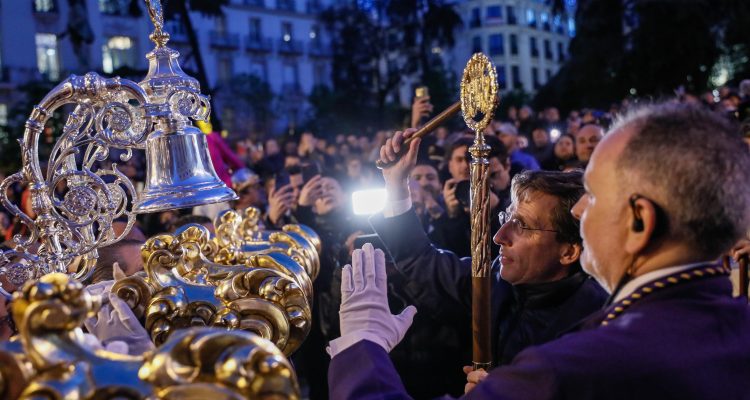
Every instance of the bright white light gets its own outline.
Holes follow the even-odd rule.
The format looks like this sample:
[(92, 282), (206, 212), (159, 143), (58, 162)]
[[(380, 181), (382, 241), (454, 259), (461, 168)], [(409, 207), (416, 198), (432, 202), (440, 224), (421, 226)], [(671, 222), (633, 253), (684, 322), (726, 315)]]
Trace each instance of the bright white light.
[(310, 31), (309, 34), (310, 39), (315, 39), (317, 37), (317, 33), (314, 31)]
[(631, 88), (629, 91), (630, 94), (632, 95), (636, 95), (637, 91), (635, 88)]
[(552, 141), (557, 141), (561, 135), (561, 133), (559, 129), (553, 128), (550, 132), (550, 136)]
[(369, 215), (377, 213), (383, 210), (386, 204), (387, 196), (387, 191), (383, 188), (381, 189), (372, 189), (356, 191), (352, 193), (352, 197), (353, 211), (355, 215)]
[(291, 39), (291, 35), (289, 34), (285, 34), (283, 35), (283, 39), (285, 42), (289, 42)]

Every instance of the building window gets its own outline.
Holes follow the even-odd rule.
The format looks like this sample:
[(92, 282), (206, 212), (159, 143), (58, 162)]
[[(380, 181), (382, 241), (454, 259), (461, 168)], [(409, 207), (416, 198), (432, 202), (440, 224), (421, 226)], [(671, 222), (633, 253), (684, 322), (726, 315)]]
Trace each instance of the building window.
[(293, 32), (292, 25), (290, 22), (282, 22), (282, 29), (281, 27), (282, 37), (283, 41), (288, 42), (292, 41), (293, 35), (292, 37)]
[(259, 42), (262, 37), (261, 18), (250, 18), (248, 28), (249, 26), (249, 38), (255, 42)]
[(555, 31), (559, 34), (563, 34), (564, 32), (563, 23), (562, 25), (561, 19), (559, 15), (555, 15), (553, 18), (553, 24)]
[(565, 60), (564, 46), (562, 42), (558, 42), (557, 45), (558, 57), (558, 61), (561, 62)]
[(0, 126), (7, 126), (8, 122), (8, 109), (7, 104), (4, 104), (0, 103)]
[(511, 34), (510, 37), (510, 51), (511, 55), (518, 55), (518, 39), (516, 34)]
[(214, 27), (215, 32), (220, 35), (224, 35), (227, 31), (227, 26), (226, 19), (223, 15), (219, 15), (214, 18)]
[(217, 68), (217, 77), (219, 83), (225, 83), (230, 81), (232, 77), (233, 73), (233, 67), (231, 58), (219, 58)]
[(309, 32), (309, 37), (311, 41), (315, 41), (319, 40), (320, 35), (320, 31), (318, 26), (316, 25), (312, 25)]
[(553, 60), (553, 56), (551, 44), (550, 40), (546, 39), (544, 41), (544, 47), (545, 59), (549, 60)]
[(55, 0), (33, 0), (33, 11), (36, 13), (57, 13), (57, 5)]
[(512, 6), (506, 6), (507, 22), (510, 25), (514, 25), (518, 22), (517, 21), (515, 13), (515, 8)]
[(472, 40), (472, 52), (475, 53), (482, 52), (482, 41), (480, 36), (474, 36)]
[(504, 55), (504, 40), (502, 34), (493, 34), (489, 36), (489, 50), (490, 56)]
[(102, 14), (115, 15), (126, 15), (129, 9), (131, 0), (99, 0), (99, 10)]
[(298, 72), (296, 64), (287, 63), (283, 65), (283, 87), (285, 91), (295, 92), (299, 90), (298, 83)]
[(532, 84), (534, 89), (536, 89), (540, 86), (539, 81), (539, 77), (538, 68), (534, 67), (533, 66), (531, 70), (532, 76)]
[(315, 64), (313, 68), (313, 72), (314, 84), (320, 86), (326, 86), (328, 83), (328, 78), (327, 69), (325, 64)]
[(570, 37), (574, 37), (575, 36), (576, 28), (575, 21), (573, 18), (569, 18), (568, 21), (568, 34)]
[(534, 10), (530, 9), (527, 9), (526, 15), (527, 19), (527, 23), (529, 27), (531, 27), (535, 28), (536, 26), (536, 16)]
[(481, 26), (481, 9), (479, 8), (474, 8), (471, 10), (471, 14), (469, 26), (471, 28), (476, 28)]
[(548, 32), (551, 31), (551, 26), (550, 21), (549, 14), (543, 12), (543, 13), (540, 14), (540, 16), (542, 27), (543, 30)]
[(537, 45), (537, 41), (535, 37), (531, 37), (530, 40), (530, 48), (531, 56), (534, 57), (538, 57), (539, 55), (539, 51)]
[(522, 87), (520, 76), (520, 69), (518, 65), (513, 65), (511, 68), (511, 76), (514, 88), (517, 89), (523, 88)]
[(261, 80), (265, 81), (267, 80), (266, 73), (266, 66), (265, 61), (260, 60), (250, 62), (250, 67), (249, 74), (255, 76)]
[(499, 65), (496, 67), (498, 83), (501, 89), (502, 88), (507, 88), (507, 79), (505, 67), (504, 65)]
[(486, 15), (487, 20), (498, 20), (502, 18), (502, 7), (499, 5), (495, 5), (491, 6), (488, 6), (487, 9), (487, 17)]
[(59, 69), (59, 64), (57, 44), (57, 38), (55, 34), (41, 33), (37, 33), (35, 37), (38, 70), (46, 79), (55, 81), (59, 79), (60, 70)]
[(110, 74), (119, 68), (126, 66), (131, 68), (135, 66), (135, 56), (133, 46), (133, 41), (130, 37), (122, 36), (113, 36), (115, 37), (110, 37), (102, 47), (103, 61), (103, 72)]

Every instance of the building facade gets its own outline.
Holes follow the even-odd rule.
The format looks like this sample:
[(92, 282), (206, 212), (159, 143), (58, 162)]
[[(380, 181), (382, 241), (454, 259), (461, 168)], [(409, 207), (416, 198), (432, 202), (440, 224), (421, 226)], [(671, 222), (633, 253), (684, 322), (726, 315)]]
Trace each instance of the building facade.
[[(208, 82), (214, 95), (212, 103), (228, 129), (243, 135), (257, 128), (257, 124), (247, 118), (247, 102), (237, 101), (235, 78), (254, 76), (256, 81), (268, 83), (275, 99), (272, 106), (274, 118), (282, 125), (293, 125), (303, 117), (306, 110), (306, 97), (315, 85), (329, 85), (331, 46), (316, 17), (329, 2), (322, 0), (230, 0), (220, 16), (208, 16), (192, 10), (189, 14), (197, 37)], [(0, 0), (0, 126), (8, 125), (9, 111), (19, 95), (18, 88), (28, 82), (43, 81), (56, 82), (70, 75), (94, 71), (108, 76), (127, 67), (134, 72), (148, 69), (145, 54), (154, 47), (147, 37), (153, 29), (144, 2), (136, 2), (141, 13), (134, 13), (131, 0)], [(195, 60), (184, 25), (178, 17), (165, 23), (165, 28), (171, 35), (170, 46), (180, 51), (183, 69), (196, 72)]]
[(483, 52), (488, 55), (496, 66), (501, 90), (509, 90), (520, 89), (528, 93), (533, 93), (556, 73), (565, 60), (570, 38), (575, 35), (574, 11), (575, 1), (566, 1), (567, 9), (566, 15), (554, 14), (548, 0), (469, 0), (457, 3), (464, 23), (463, 29), (457, 36), (457, 40), (450, 59), (459, 77), (467, 60), (476, 52)]

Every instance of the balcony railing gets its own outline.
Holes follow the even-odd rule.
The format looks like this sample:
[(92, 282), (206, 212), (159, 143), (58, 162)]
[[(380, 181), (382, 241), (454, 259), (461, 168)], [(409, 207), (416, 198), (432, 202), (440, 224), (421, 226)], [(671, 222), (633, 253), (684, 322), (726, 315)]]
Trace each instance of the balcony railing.
[(211, 46), (221, 48), (235, 49), (239, 48), (239, 35), (237, 34), (214, 31), (210, 31), (210, 42)]
[(313, 57), (332, 57), (333, 53), (331, 46), (327, 44), (322, 43), (318, 41), (311, 41), (308, 45), (308, 54)]
[(294, 0), (277, 0), (277, 9), (285, 11), (295, 12), (296, 11), (295, 2)]
[(279, 38), (278, 45), (278, 52), (282, 54), (302, 54), (303, 50), (303, 47), (301, 42), (297, 40), (291, 40), (287, 41)]
[(242, 0), (242, 4), (249, 6), (265, 8), (266, 7), (265, 2), (265, 0)]
[(271, 39), (267, 38), (258, 37), (253, 35), (246, 35), (245, 38), (245, 48), (247, 51), (260, 52), (270, 52), (273, 48)]
[(309, 14), (317, 14), (322, 12), (324, 8), (322, 4), (318, 1), (315, 0), (311, 0), (306, 2), (306, 12)]

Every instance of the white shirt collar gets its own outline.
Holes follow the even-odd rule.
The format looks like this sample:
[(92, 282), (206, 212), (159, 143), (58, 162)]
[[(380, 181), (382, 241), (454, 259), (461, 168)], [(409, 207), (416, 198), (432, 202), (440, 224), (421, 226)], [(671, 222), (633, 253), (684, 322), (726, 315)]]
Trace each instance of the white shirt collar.
[(639, 276), (627, 282), (617, 294), (613, 302), (616, 303), (624, 299), (635, 291), (640, 287), (648, 283), (663, 277), (667, 276), (705, 264), (713, 262), (714, 261), (706, 261), (659, 269), (658, 269)]

